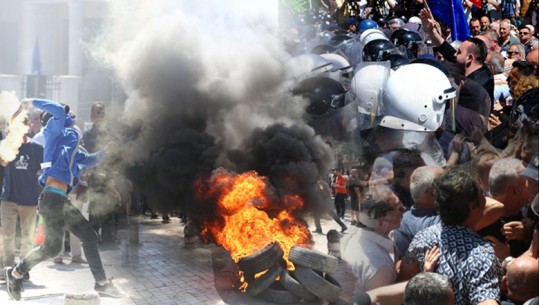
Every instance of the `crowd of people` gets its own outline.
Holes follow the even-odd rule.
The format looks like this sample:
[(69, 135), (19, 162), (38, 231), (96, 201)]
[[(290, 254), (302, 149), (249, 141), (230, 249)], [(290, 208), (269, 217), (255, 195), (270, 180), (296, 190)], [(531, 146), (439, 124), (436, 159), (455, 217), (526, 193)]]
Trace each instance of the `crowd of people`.
[[(291, 92), (310, 101), (306, 109), (309, 125), (329, 142), (348, 142), (360, 159), (351, 161), (348, 171), (339, 164), (328, 182), (320, 172), (318, 187), (329, 206), (315, 213), (315, 233), (323, 234), (319, 218), (327, 214), (340, 225), (343, 236), (342, 259), (351, 265), (355, 286), (351, 302), (358, 304), (420, 304), (536, 304), (539, 300), (539, 156), (539, 49), (537, 35), (537, 1), (523, 1), (522, 6), (505, 7), (505, 1), (487, 1), (479, 11), (469, 0), (463, 3), (469, 18), (470, 37), (463, 41), (453, 39), (448, 25), (441, 23), (421, 1), (387, 1), (368, 7), (362, 7), (338, 25), (326, 21), (316, 25), (318, 32), (300, 33), (300, 38), (286, 42), (292, 54), (287, 86), (291, 84)], [(104, 145), (104, 105), (98, 102), (92, 106), (92, 128), (83, 133), (72, 123), (75, 118), (67, 106), (50, 100), (34, 99), (28, 102), (41, 111), (29, 114), (30, 133), (25, 136), (17, 157), (9, 162), (0, 159), (4, 173), (0, 210), (4, 246), (1, 255), (9, 295), (16, 300), (21, 299), (22, 283), (32, 267), (48, 257), (54, 257), (61, 251), (66, 229), (80, 239), (84, 252), (75, 250), (72, 263), (88, 263), (96, 282), (95, 291), (121, 297), (121, 293), (107, 278), (97, 249), (101, 238), (114, 238), (114, 215), (102, 196), (108, 187), (107, 170), (87, 170), (98, 165), (113, 144)], [(32, 249), (37, 206), (47, 228), (45, 244)], [(21, 226), (20, 260), (15, 260), (15, 229), (18, 218)], [(85, 189), (89, 188), (90, 222), (81, 212)], [(359, 227), (347, 234), (347, 201), (350, 205), (349, 225)]]
[[(349, 264), (354, 275), (355, 288), (351, 302), (357, 304), (536, 304), (539, 300), (539, 171), (539, 48), (537, 36), (537, 2), (513, 3), (513, 10), (501, 6), (507, 1), (487, 1), (484, 10), (475, 10), (470, 0), (463, 3), (468, 16), (470, 35), (464, 42), (453, 39), (448, 25), (442, 23), (422, 1), (402, 2), (407, 14), (396, 16), (393, 1), (385, 1), (381, 8), (357, 7), (356, 14), (347, 18), (337, 27), (326, 21), (322, 22), (319, 32), (299, 44), (297, 57), (311, 56), (310, 72), (302, 74), (302, 78), (327, 77), (338, 81), (346, 90), (340, 104), (336, 103), (340, 90), (331, 90), (321, 82), (316, 89), (331, 91), (333, 97), (325, 113), (313, 113), (313, 128), (330, 139), (335, 137), (335, 129), (340, 129), (338, 135), (356, 145), (359, 158), (349, 160), (347, 169), (340, 161), (326, 182), (333, 188), (333, 200), (326, 200), (333, 218), (342, 223), (341, 258)], [(314, 105), (321, 105), (325, 101), (313, 92), (299, 92)], [(360, 229), (345, 233), (347, 223)], [(346, 60), (338, 62), (327, 54), (336, 54)], [(345, 202), (350, 203), (350, 215), (345, 218)], [(326, 61), (314, 60), (322, 56)]]
[[(45, 259), (54, 257), (54, 263), (62, 264), (66, 233), (70, 232), (71, 264), (88, 264), (95, 279), (95, 290), (101, 294), (116, 297), (124, 296), (106, 276), (98, 249), (100, 238), (103, 234), (113, 234), (102, 230), (102, 219), (111, 215), (111, 211), (98, 213), (94, 211), (83, 214), (83, 206), (87, 199), (88, 178), (99, 172), (93, 169), (103, 161), (111, 144), (98, 150), (97, 133), (102, 132), (100, 124), (104, 116), (104, 104), (96, 103), (92, 108), (92, 127), (83, 133), (75, 123), (76, 116), (68, 106), (54, 101), (42, 99), (30, 99), (22, 101), (21, 109), (28, 107), (29, 111), (25, 123), (29, 130), (23, 137), (21, 145), (15, 158), (8, 161), (0, 157), (0, 163), (4, 169), (0, 211), (2, 248), (0, 254), (0, 262), (3, 268), (1, 279), (6, 281), (7, 293), (15, 300), (20, 300), (24, 281), (29, 281), (31, 268)], [(91, 197), (104, 193), (97, 188), (101, 185), (90, 179), (90, 209), (99, 209), (103, 206), (114, 207), (110, 199), (100, 198), (96, 200)], [(43, 219), (44, 237), (42, 243), (36, 241), (37, 210)], [(20, 227), (20, 250), (16, 261), (16, 234), (18, 223)], [(84, 138), (93, 153), (89, 153), (81, 143)]]

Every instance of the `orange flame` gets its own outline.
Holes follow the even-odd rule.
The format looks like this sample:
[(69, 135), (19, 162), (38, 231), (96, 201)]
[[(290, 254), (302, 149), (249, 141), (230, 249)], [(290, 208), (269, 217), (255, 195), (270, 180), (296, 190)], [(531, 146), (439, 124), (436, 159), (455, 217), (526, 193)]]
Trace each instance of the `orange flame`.
[[(211, 234), (216, 243), (222, 246), (230, 252), (233, 260), (237, 262), (242, 258), (257, 252), (272, 242), (277, 242), (284, 251), (284, 258), (287, 259), (290, 248), (296, 245), (310, 246), (312, 244), (310, 232), (306, 224), (293, 216), (293, 212), (303, 206), (303, 200), (298, 195), (286, 196), (281, 199), (286, 210), (277, 211), (272, 218), (264, 209), (271, 207), (270, 185), (265, 178), (259, 176), (253, 171), (237, 175), (223, 170), (213, 175), (209, 193), (217, 195), (217, 214), (219, 219), (206, 220), (202, 231), (204, 235)], [(290, 261), (287, 265), (292, 268)]]

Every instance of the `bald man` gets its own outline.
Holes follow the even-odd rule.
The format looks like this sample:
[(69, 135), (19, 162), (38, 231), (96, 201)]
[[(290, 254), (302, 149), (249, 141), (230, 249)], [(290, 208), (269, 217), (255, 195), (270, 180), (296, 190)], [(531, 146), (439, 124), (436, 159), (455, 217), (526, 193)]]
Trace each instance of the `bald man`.
[(502, 302), (501, 305), (518, 304), (523, 303), (539, 295), (539, 260), (526, 254), (524, 254), (514, 259), (507, 264), (507, 270), (502, 279), (502, 288), (507, 291), (507, 297), (512, 302)]

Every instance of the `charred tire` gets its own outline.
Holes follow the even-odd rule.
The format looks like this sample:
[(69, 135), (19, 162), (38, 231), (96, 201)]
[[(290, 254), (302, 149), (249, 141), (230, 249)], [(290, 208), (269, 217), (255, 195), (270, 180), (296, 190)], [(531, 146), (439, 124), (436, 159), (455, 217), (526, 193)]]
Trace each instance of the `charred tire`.
[(248, 283), (247, 289), (247, 293), (252, 296), (256, 296), (265, 290), (273, 284), (278, 276), (282, 273), (283, 269), (280, 265), (275, 265), (266, 272), (266, 273)]
[(260, 295), (260, 297), (269, 302), (276, 304), (296, 304), (300, 302), (301, 298), (293, 294), (284, 288), (281, 284), (277, 283), (273, 283), (270, 287), (263, 291)]
[(297, 266), (295, 272), (295, 274), (299, 282), (300, 283), (313, 294), (322, 299), (330, 302), (334, 302), (338, 300), (340, 296), (341, 292), (341, 286), (333, 277), (328, 274), (324, 276), (318, 272), (308, 268)]
[(274, 242), (268, 245), (259, 251), (253, 254), (240, 259), (238, 262), (239, 269), (245, 273), (246, 277), (250, 277), (255, 275), (255, 274), (263, 271), (269, 269), (275, 265), (282, 259), (284, 252), (278, 244)]
[(326, 273), (332, 273), (336, 271), (338, 264), (338, 258), (333, 256), (324, 254), (310, 249), (298, 246), (295, 246), (291, 248), (289, 255), (289, 260), (293, 262), (296, 265), (309, 268), (318, 271)]
[(318, 297), (313, 294), (302, 285), (297, 280), (288, 270), (284, 270), (281, 275), (280, 281), (282, 286), (290, 292), (295, 295), (309, 302), (315, 301)]

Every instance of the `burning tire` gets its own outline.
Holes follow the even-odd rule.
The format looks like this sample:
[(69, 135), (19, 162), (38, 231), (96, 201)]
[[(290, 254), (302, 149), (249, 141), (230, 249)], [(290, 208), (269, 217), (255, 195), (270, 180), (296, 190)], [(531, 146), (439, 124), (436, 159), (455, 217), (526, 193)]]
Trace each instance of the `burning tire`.
[(283, 269), (280, 265), (275, 265), (268, 270), (268, 271), (258, 278), (256, 278), (248, 283), (247, 289), (247, 293), (252, 296), (258, 296), (261, 292), (265, 290), (273, 284), (278, 276), (282, 273)]
[(311, 269), (299, 266), (296, 266), (295, 274), (299, 282), (308, 290), (319, 298), (330, 302), (334, 302), (338, 300), (340, 296), (341, 292), (341, 286), (333, 277), (328, 274), (323, 275)]
[(277, 283), (273, 283), (270, 287), (263, 291), (260, 295), (260, 297), (269, 302), (276, 304), (296, 304), (300, 302), (301, 298), (293, 294), (284, 288), (281, 284)]
[(291, 248), (289, 255), (289, 260), (293, 262), (294, 264), (312, 269), (318, 271), (326, 273), (332, 273), (336, 271), (338, 264), (338, 258), (333, 256), (324, 254), (310, 249), (298, 246), (295, 246)]
[(280, 246), (276, 243), (271, 243), (259, 251), (253, 254), (240, 259), (237, 264), (238, 264), (240, 270), (244, 272), (247, 278), (254, 276), (255, 274), (263, 271), (269, 269), (278, 263), (282, 258), (284, 253)]
[(280, 282), (283, 287), (291, 293), (297, 296), (306, 301), (311, 302), (318, 298), (308, 290), (294, 278), (294, 277), (288, 270), (284, 270), (281, 275)]

